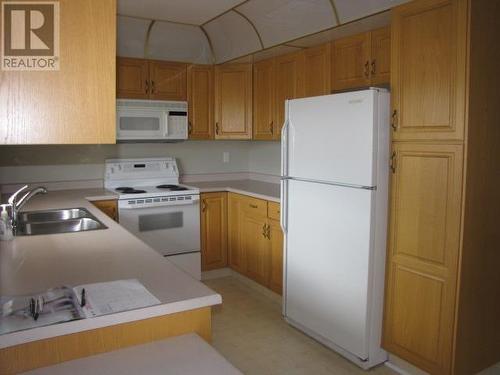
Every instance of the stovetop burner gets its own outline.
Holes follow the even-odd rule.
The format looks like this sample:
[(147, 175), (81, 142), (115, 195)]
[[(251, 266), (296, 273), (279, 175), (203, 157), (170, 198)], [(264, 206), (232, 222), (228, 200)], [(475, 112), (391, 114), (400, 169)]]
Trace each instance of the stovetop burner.
[(125, 194), (139, 194), (146, 193), (146, 191), (144, 190), (139, 189), (135, 189), (131, 187), (119, 187), (114, 190), (121, 192)]
[(176, 185), (164, 184), (162, 185), (155, 186), (159, 189), (164, 189), (172, 191), (183, 191), (188, 190), (187, 188)]

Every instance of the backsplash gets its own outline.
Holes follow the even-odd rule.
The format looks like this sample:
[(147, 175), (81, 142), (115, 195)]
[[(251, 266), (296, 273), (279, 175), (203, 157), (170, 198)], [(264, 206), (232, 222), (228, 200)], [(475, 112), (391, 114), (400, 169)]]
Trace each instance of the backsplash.
[[(55, 181), (101, 180), (104, 173), (104, 161), (109, 158), (138, 158), (164, 156), (171, 156), (177, 158), (182, 175), (199, 175), (233, 173), (258, 173), (270, 175), (280, 175), (280, 146), (279, 142), (232, 141), (189, 141), (180, 143), (95, 145), (53, 146), (49, 145), (37, 146), (0, 146), (0, 184), (27, 183)], [(224, 151), (229, 153), (229, 161), (224, 164), (223, 155)]]

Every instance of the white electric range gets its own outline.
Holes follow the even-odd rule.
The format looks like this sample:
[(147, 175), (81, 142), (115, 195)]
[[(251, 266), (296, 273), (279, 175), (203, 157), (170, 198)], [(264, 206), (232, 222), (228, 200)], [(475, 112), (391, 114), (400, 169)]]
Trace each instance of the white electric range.
[(199, 189), (179, 184), (179, 171), (175, 158), (161, 158), (133, 159), (112, 159), (106, 160), (105, 187), (118, 193), (119, 223), (129, 231), (197, 279), (201, 279), (200, 228), (200, 202)]

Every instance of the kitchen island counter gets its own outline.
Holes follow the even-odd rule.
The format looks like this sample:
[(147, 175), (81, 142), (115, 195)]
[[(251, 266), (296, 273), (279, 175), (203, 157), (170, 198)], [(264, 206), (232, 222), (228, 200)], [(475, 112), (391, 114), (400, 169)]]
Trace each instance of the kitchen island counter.
[(276, 202), (280, 203), (280, 184), (248, 179), (243, 180), (230, 180), (194, 182), (186, 182), (187, 185), (199, 188), (201, 193), (210, 192), (215, 192), (224, 191), (251, 196), (255, 198)]
[(12, 241), (0, 243), (0, 296), (28, 295), (63, 285), (73, 286), (84, 284), (125, 279), (137, 279), (155, 296), (161, 301), (159, 305), (87, 319), (79, 320), (0, 335), (0, 349), (6, 348), (31, 342), (91, 330), (193, 310), (206, 308), (221, 303), (221, 296), (216, 293), (178, 268), (96, 208), (90, 201), (104, 199), (117, 199), (117, 194), (103, 189), (53, 191), (47, 194), (34, 197), (25, 207), (26, 211), (82, 207), (86, 208), (104, 224), (108, 229), (74, 233), (17, 237)]

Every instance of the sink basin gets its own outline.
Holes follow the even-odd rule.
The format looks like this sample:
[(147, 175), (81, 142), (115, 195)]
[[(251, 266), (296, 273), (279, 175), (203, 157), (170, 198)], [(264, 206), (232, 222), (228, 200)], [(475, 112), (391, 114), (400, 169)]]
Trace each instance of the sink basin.
[(16, 235), (22, 236), (31, 235), (54, 234), (79, 232), (103, 229), (107, 229), (107, 227), (84, 208), (73, 208), (66, 209), (43, 211), (24, 212), (19, 215), (19, 220)]
[(45, 211), (24, 212), (19, 214), (19, 221), (24, 222), (37, 222), (58, 221), (71, 219), (75, 219), (87, 217), (91, 215), (88, 211), (82, 208), (72, 208), (70, 209), (65, 209)]

